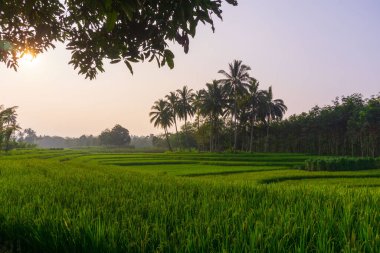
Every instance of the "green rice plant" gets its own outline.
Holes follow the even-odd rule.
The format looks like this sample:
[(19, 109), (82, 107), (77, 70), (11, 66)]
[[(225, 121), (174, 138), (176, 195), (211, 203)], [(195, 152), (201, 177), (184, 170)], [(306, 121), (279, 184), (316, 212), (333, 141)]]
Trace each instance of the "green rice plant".
[(342, 171), (346, 170), (349, 171), (364, 170), (375, 169), (379, 168), (378, 162), (373, 158), (363, 158), (341, 157), (336, 158), (311, 158), (306, 160), (304, 165), (305, 170), (314, 171)]
[[(292, 169), (291, 165), (297, 166), (299, 156), (305, 160), (311, 156), (282, 154), (195, 154), (191, 153), (161, 154), (109, 154), (80, 151), (60, 150), (16, 153), (0, 159), (0, 252), (194, 252), (378, 252), (380, 248), (380, 192), (376, 186), (380, 176), (380, 170), (363, 171), (309, 172)], [(319, 185), (329, 180), (357, 182), (364, 186), (371, 184), (375, 187), (344, 187), (340, 185)], [(340, 169), (357, 163), (339, 159)], [(318, 181), (315, 185), (296, 185), (291, 183), (305, 181)], [(318, 166), (329, 166), (324, 159), (319, 159)], [(223, 162), (239, 164), (239, 166), (222, 166)], [(316, 161), (305, 161), (312, 164)], [(240, 166), (240, 162), (248, 165)]]

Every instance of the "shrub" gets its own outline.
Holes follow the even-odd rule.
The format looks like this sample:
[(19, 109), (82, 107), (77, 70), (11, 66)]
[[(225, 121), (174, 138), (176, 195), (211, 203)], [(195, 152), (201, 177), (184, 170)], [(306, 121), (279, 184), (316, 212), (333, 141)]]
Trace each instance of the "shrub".
[(364, 170), (380, 168), (380, 159), (368, 158), (361, 158), (341, 157), (336, 158), (312, 158), (305, 161), (305, 167), (304, 165), (305, 170), (314, 171), (349, 171)]

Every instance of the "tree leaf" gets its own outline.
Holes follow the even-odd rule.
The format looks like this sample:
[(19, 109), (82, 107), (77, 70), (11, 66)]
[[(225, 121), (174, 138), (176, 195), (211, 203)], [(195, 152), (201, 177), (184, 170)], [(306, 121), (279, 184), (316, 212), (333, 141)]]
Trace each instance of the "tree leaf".
[(111, 32), (113, 29), (115, 27), (118, 15), (119, 14), (115, 11), (107, 14), (106, 27), (107, 32)]
[(105, 2), (105, 6), (106, 10), (109, 10), (112, 6), (112, 0), (105, 0), (104, 4)]
[(129, 20), (132, 21), (133, 17), (133, 14), (135, 10), (135, 8), (128, 3), (126, 2), (121, 2), (121, 7), (123, 11)]
[(164, 52), (164, 57), (165, 55), (166, 62), (171, 70), (172, 69), (174, 68), (174, 55), (170, 50), (166, 49)]
[(111, 64), (115, 64), (120, 62), (122, 60), (120, 59), (115, 59), (117, 60), (113, 60), (109, 63)]
[(131, 65), (128, 60), (124, 60), (124, 62), (128, 68), (132, 75), (133, 75), (133, 69)]

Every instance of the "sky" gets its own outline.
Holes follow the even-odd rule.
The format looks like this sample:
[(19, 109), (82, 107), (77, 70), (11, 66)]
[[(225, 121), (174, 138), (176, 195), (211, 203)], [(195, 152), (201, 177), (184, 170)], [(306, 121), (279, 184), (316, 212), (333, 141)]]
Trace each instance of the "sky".
[(260, 89), (266, 89), (272, 85), (275, 98), (282, 98), (288, 107), (287, 116), (307, 111), (315, 105), (328, 105), (337, 96), (361, 93), (366, 97), (380, 93), (380, 0), (239, 0), (239, 5), (235, 7), (223, 4), (223, 21), (216, 21), (216, 31), (212, 34), (211, 27), (198, 26), (196, 37), (190, 41), (190, 52), (186, 55), (179, 45), (169, 44), (175, 55), (175, 67), (172, 71), (166, 67), (160, 68), (154, 63), (140, 63), (134, 65), (134, 75), (131, 74), (124, 64), (105, 65), (105, 73), (99, 74), (96, 80), (87, 80), (69, 65), (70, 54), (62, 44), (56, 44), (57, 48), (40, 55), (31, 62), (23, 60), (18, 72), (8, 69), (4, 65), (0, 65), (0, 103), (7, 107), (17, 105), (19, 122), (22, 128), (32, 128), (40, 135), (55, 135), (67, 137), (78, 137), (83, 134), (99, 135), (102, 130), (120, 124), (125, 127), (134, 135), (160, 134), (162, 129), (155, 129), (149, 121), (150, 108), (156, 100), (185, 85), (195, 90), (204, 88), (206, 83), (222, 77), (217, 72), (221, 69), (227, 69), (229, 63), (236, 59), (241, 60), (252, 68), (251, 75), (260, 81)]

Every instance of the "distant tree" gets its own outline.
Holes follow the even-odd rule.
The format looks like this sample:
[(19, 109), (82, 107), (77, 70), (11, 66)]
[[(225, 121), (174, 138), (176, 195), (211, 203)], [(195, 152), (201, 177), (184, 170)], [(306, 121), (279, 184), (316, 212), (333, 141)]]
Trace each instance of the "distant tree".
[(218, 136), (218, 125), (219, 117), (223, 116), (225, 112), (225, 108), (227, 100), (225, 87), (221, 85), (218, 81), (215, 80), (211, 83), (206, 83), (206, 89), (202, 91), (201, 102), (202, 100), (200, 109), (202, 114), (209, 119), (210, 125), (210, 150), (211, 152), (215, 150), (218, 142), (217, 134)]
[[(156, 112), (150, 114), (155, 116), (162, 115), (170, 115), (171, 119), (166, 126), (165, 135), (167, 136), (167, 129), (174, 122), (176, 129), (176, 134), (167, 139), (168, 144), (173, 143), (178, 143), (178, 137), (187, 148), (198, 148), (198, 150), (208, 150), (212, 151), (229, 150), (253, 151), (255, 144), (255, 150), (260, 150), (264, 143), (262, 136), (262, 125), (266, 126), (266, 143), (268, 142), (269, 130), (269, 126), (274, 122), (279, 122), (287, 109), (282, 99), (273, 99), (273, 95), (271, 86), (268, 90), (260, 90), (258, 81), (249, 75), (250, 66), (245, 65), (240, 61), (236, 60), (229, 64), (229, 68), (228, 72), (220, 69), (219, 73), (224, 74), (224, 79), (215, 80), (211, 83), (206, 83), (206, 88), (193, 92), (193, 90), (185, 86), (166, 96), (166, 100), (160, 100), (155, 103)], [(177, 117), (185, 122), (177, 131)], [(195, 122), (191, 122), (191, 117), (196, 115)], [(155, 126), (159, 126), (165, 128), (157, 121)], [(155, 120), (151, 118), (151, 123)]]
[(177, 144), (178, 146), (179, 144), (179, 140), (177, 124), (177, 119), (179, 108), (179, 98), (177, 93), (175, 92), (170, 92), (169, 95), (166, 95), (166, 98), (168, 102), (168, 107), (169, 105), (171, 112), (172, 110), (172, 115), (175, 127), (176, 132)]
[(261, 110), (266, 107), (266, 98), (267, 100), (266, 92), (258, 89), (259, 87), (259, 83), (257, 80), (253, 79), (249, 81), (248, 92), (246, 95), (246, 101), (245, 99), (247, 110), (249, 115), (250, 127), (250, 136), (249, 151), (252, 152), (253, 150), (253, 141), (254, 135), (253, 131), (254, 129), (254, 125)]
[(193, 90), (188, 88), (188, 87), (184, 85), (182, 89), (178, 89), (177, 92), (179, 97), (178, 102), (178, 114), (179, 118), (184, 120), (185, 122), (185, 129), (184, 127), (186, 134), (186, 144), (188, 147), (188, 141), (187, 122), (188, 118), (193, 116), (195, 111), (195, 109), (192, 104), (193, 103), (194, 95)]
[(267, 130), (266, 139), (265, 150), (269, 149), (268, 148), (269, 142), (269, 129), (270, 125), (273, 120), (281, 120), (284, 115), (287, 109), (287, 107), (282, 99), (273, 99), (273, 93), (271, 85), (266, 92), (266, 95), (263, 108), (261, 112), (263, 121), (266, 125)]
[(17, 106), (6, 108), (2, 105), (0, 105), (0, 152), (4, 147), (6, 151), (7, 150), (9, 149), (9, 144), (11, 137), (16, 131), (20, 129), (19, 125), (17, 123), (17, 116), (16, 112)]
[(237, 148), (237, 134), (238, 128), (237, 124), (238, 104), (239, 96), (245, 93), (251, 79), (248, 72), (252, 69), (248, 66), (241, 63), (243, 62), (239, 60), (234, 60), (232, 64), (230, 62), (228, 71), (223, 70), (219, 70), (218, 74), (219, 73), (223, 75), (224, 79), (219, 80), (219, 82), (223, 83), (229, 91), (230, 99), (231, 103), (232, 103), (230, 111), (234, 124), (234, 143), (233, 150), (235, 151)]
[(93, 135), (82, 135), (78, 138), (73, 138), (70, 146), (76, 147), (74, 146), (81, 147), (95, 146), (99, 145), (98, 137), (94, 137)]
[(363, 127), (362, 131), (366, 131), (368, 134), (368, 152), (371, 156), (376, 157), (376, 151), (379, 145), (380, 139), (380, 96), (378, 97), (373, 97), (369, 99), (366, 106), (359, 112), (359, 116)]
[(152, 134), (148, 136), (131, 136), (131, 145), (135, 147), (136, 148), (148, 148), (153, 146), (153, 139), (154, 135)]
[[(184, 1), (172, 0), (158, 0), (142, 1), (132, 0), (124, 1), (106, 0), (102, 1), (96, 0), (30, 0), (26, 1), (0, 1), (0, 62), (4, 62), (6, 66), (18, 69), (17, 61), (21, 53), (28, 52), (35, 55), (54, 47), (54, 43), (58, 41), (65, 43), (67, 49), (71, 51), (71, 59), (70, 64), (82, 74), (91, 79), (95, 78), (98, 71), (103, 72), (103, 60), (108, 59), (111, 63), (124, 62), (132, 73), (131, 63), (147, 60), (151, 61), (155, 60), (159, 66), (167, 64), (170, 68), (174, 67), (174, 55), (168, 48), (168, 41), (175, 41), (184, 47), (186, 54), (189, 49), (189, 36), (194, 37), (199, 23), (209, 24), (214, 31), (213, 14), (222, 19), (221, 0)], [(230, 4), (237, 5), (237, 0), (225, 0)]]
[[(43, 135), (45, 136), (39, 136), (35, 138), (34, 144), (39, 147), (44, 148), (69, 148), (80, 147), (99, 146), (100, 144), (99, 138), (98, 136), (88, 135), (82, 135), (78, 138), (74, 138), (66, 137), (65, 138), (58, 136), (49, 136)], [(113, 145), (111, 144), (106, 144), (109, 145)]]
[(332, 104), (321, 107), (315, 106), (308, 111), (297, 115), (292, 115), (284, 120), (273, 120), (270, 124), (270, 146), (266, 145), (267, 141), (267, 124), (265, 123), (256, 125), (256, 143), (259, 151), (282, 152), (292, 152), (309, 153), (321, 155), (360, 156), (371, 156), (375, 157), (380, 155), (380, 94), (364, 100), (362, 94), (353, 94), (335, 99)]
[(158, 136), (153, 136), (152, 139), (152, 143), (154, 147), (161, 148), (167, 148), (168, 145), (167, 140), (165, 134), (164, 136), (160, 135)]
[(202, 98), (204, 90), (204, 89), (196, 91), (195, 90), (193, 98), (192, 105), (195, 111), (196, 118), (197, 124), (197, 129), (199, 132), (200, 124), (201, 110), (202, 102)]
[(120, 125), (116, 124), (112, 129), (112, 130), (107, 129), (102, 132), (99, 137), (101, 146), (102, 145), (121, 146), (128, 146), (131, 141), (131, 138), (128, 130)]
[(169, 106), (168, 102), (162, 99), (157, 100), (151, 108), (152, 111), (149, 114), (150, 118), (151, 116), (150, 122), (154, 124), (155, 127), (160, 127), (164, 129), (165, 135), (167, 142), (169, 150), (173, 151), (172, 150), (172, 148), (170, 144), (168, 133), (168, 128), (172, 126), (173, 122), (173, 118), (172, 111)]
[(110, 132), (112, 132), (108, 129), (103, 130), (99, 136), (99, 140), (101, 145), (112, 145), (110, 144), (111, 142), (111, 136)]
[(80, 146), (86, 146), (87, 142), (87, 136), (85, 135), (81, 135), (77, 140), (77, 144)]
[(65, 138), (57, 136), (39, 136), (37, 139), (37, 146), (43, 148), (61, 148), (74, 147), (68, 144), (70, 144), (68, 138)]
[(24, 142), (28, 143), (29, 144), (35, 144), (37, 139), (37, 135), (36, 133), (33, 129), (29, 128), (25, 129), (24, 128), (23, 134), (24, 132)]

